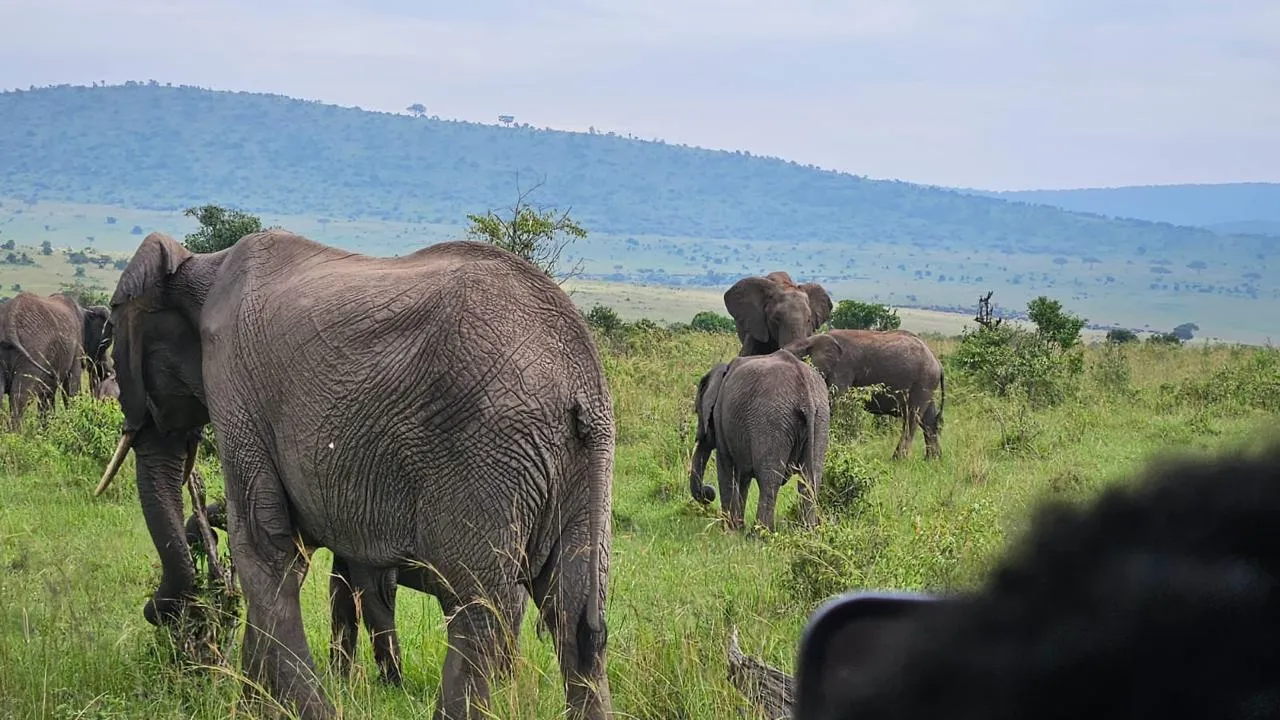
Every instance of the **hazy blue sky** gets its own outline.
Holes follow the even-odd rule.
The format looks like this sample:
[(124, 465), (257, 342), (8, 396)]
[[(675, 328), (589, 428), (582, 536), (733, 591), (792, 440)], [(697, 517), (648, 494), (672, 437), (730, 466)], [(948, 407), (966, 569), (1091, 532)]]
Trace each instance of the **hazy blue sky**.
[(1280, 0), (570, 0), (344, 1), (340, 0), (0, 0), (0, 87), (137, 79), (278, 93), (373, 109), (400, 110), (418, 101), (440, 116), (491, 122), (504, 112), (541, 127), (609, 130), (717, 148), (746, 149), (877, 177), (992, 189), (1280, 179)]

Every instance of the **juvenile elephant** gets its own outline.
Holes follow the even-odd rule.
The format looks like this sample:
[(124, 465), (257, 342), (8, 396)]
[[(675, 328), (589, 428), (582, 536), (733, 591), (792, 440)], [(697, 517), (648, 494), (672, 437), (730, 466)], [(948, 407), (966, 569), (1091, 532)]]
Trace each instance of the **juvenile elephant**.
[(749, 277), (739, 280), (724, 293), (725, 306), (735, 322), (741, 346), (739, 356), (745, 356), (769, 354), (795, 340), (810, 336), (830, 318), (833, 306), (830, 296), (822, 286), (816, 283), (795, 284), (787, 272), (777, 271), (763, 277)]
[(717, 452), (717, 469), (722, 508), (734, 530), (743, 527), (746, 495), (752, 478), (757, 479), (760, 495), (756, 520), (767, 529), (773, 531), (776, 497), (780, 489), (797, 470), (802, 476), (800, 495), (803, 521), (810, 526), (817, 523), (816, 504), (829, 437), (830, 410), (827, 389), (818, 373), (792, 353), (782, 349), (768, 355), (737, 357), (728, 363), (717, 364), (699, 382), (695, 403), (697, 419), (696, 444), (690, 472), (690, 491), (694, 499), (706, 505), (715, 499), (716, 492), (701, 481), (712, 449)]
[[(786, 348), (801, 358), (809, 357), (830, 387), (840, 393), (850, 388), (884, 384), (887, 390), (875, 393), (865, 406), (869, 412), (903, 418), (899, 442), (892, 457), (901, 458), (909, 456), (918, 424), (925, 434), (926, 458), (941, 458), (940, 435), (945, 397), (945, 383), (942, 365), (927, 344), (915, 334), (904, 330), (875, 331), (835, 329), (794, 342)], [(939, 392), (938, 403), (933, 402), (935, 389)], [(904, 414), (900, 409), (905, 405), (909, 412)]]
[[(358, 632), (358, 624), (361, 617), (370, 636), (380, 677), (386, 683), (400, 685), (402, 681), (402, 665), (395, 619), (396, 586), (402, 586), (430, 594), (425, 568), (413, 567), (379, 570), (351, 564), (346, 558), (334, 554), (330, 576), (331, 629), (330, 664), (340, 676), (350, 675)], [(220, 501), (205, 505), (206, 517), (211, 527), (226, 531), (226, 503)], [(185, 523), (185, 536), (189, 546), (196, 547), (204, 545), (194, 512)], [(361, 596), (357, 605), (357, 592)]]
[(612, 706), (606, 674), (606, 609), (615, 431), (611, 399), (598, 353), (584, 319), (561, 287), (531, 263), (485, 242), (443, 242), (402, 257), (376, 258), (331, 248), (286, 231), (247, 234), (226, 251), (195, 255), (161, 232), (146, 237), (123, 272), (112, 300), (114, 355), (125, 433), (96, 490), (104, 491), (130, 449), (135, 451), (140, 504), (163, 568), (161, 584), (143, 611), (152, 624), (171, 624), (191, 604), (194, 574), (183, 526), (182, 488), (207, 422), (214, 428), (225, 485), (228, 539), (248, 609), (243, 655), (245, 674), (308, 720), (334, 718), (335, 710), (318, 682), (304, 633), (299, 598), (305, 553), (321, 546), (361, 567), (383, 571), (418, 563), (435, 569), (425, 584), (447, 616), (449, 641), (435, 718), (471, 718), (489, 704), (490, 678), (508, 659), (495, 650), (519, 624), (531, 595), (556, 644), (571, 717), (603, 718)]
[(102, 367), (111, 338), (109, 309), (99, 306), (83, 307), (71, 296), (61, 293), (43, 296), (23, 291), (0, 306), (0, 372), (3, 376), (3, 391), (9, 395), (12, 429), (19, 429), (27, 404), (35, 398), (42, 418), (53, 408), (57, 392), (61, 388), (66, 399), (80, 392), (82, 370), (89, 370), (92, 391), (106, 377)]

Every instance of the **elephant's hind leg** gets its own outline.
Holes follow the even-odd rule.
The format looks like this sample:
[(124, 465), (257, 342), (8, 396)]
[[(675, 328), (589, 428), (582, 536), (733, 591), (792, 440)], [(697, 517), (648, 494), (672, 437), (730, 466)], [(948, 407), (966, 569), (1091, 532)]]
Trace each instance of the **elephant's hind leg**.
[(898, 403), (901, 420), (901, 431), (899, 443), (893, 455), (893, 459), (902, 459), (910, 456), (918, 424), (921, 420), (921, 405), (917, 390), (913, 390), (909, 393), (903, 393), (899, 396)]
[[(248, 611), (242, 651), (244, 670), (252, 682), (262, 684), (282, 706), (294, 708), (302, 720), (330, 720), (336, 712), (321, 688), (304, 631), (300, 603), (300, 590), (308, 565), (290, 521), (288, 500), (276, 476), (257, 462), (247, 463), (239, 455), (245, 451), (228, 442), (222, 445), (227, 492), (228, 532), (233, 560), (239, 572)], [(252, 699), (252, 683), (245, 686)], [(255, 451), (254, 460), (263, 456)]]
[(473, 592), (468, 601), (456, 604), (441, 602), (448, 621), (448, 643), (442, 675), (441, 691), (434, 715), (434, 720), (469, 720), (489, 717), (492, 681), (510, 675), (518, 645), (518, 636), (527, 597), (522, 588), (513, 582)]
[(921, 421), (921, 425), (924, 436), (926, 448), (926, 458), (941, 459), (940, 436), (940, 428), (936, 404), (931, 401), (925, 406)]
[[(590, 563), (585, 531), (571, 530), (565, 533), (539, 575), (533, 582), (533, 598), (540, 611), (543, 624), (551, 628), (565, 689), (568, 717), (574, 720), (603, 720), (612, 704), (606, 669), (607, 628), (592, 629), (589, 624)], [(566, 554), (562, 551), (566, 543), (572, 543), (583, 549)]]

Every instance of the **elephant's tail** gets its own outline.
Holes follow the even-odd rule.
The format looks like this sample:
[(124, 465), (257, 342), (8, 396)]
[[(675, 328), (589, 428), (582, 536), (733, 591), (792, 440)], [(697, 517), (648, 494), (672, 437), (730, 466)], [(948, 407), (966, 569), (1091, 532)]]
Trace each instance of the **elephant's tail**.
[(614, 462), (614, 421), (608, 403), (579, 399), (576, 410), (579, 431), (586, 444), (588, 459), (587, 481), (590, 548), (588, 564), (588, 594), (584, 616), (578, 626), (579, 657), (588, 662), (602, 662), (607, 633), (605, 614), (609, 553), (611, 541), (611, 496)]
[(944, 422), (943, 411), (945, 402), (945, 369), (940, 370), (939, 387), (939, 397), (937, 417), (937, 423), (940, 427)]

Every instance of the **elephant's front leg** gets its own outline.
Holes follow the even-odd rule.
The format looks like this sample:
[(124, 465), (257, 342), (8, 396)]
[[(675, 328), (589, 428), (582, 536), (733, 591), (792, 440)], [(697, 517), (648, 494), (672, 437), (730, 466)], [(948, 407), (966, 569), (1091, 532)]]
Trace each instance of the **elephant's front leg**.
[[(224, 451), (224, 473), (227, 490), (228, 531), (233, 561), (238, 568), (248, 609), (243, 649), (243, 665), (249, 679), (266, 687), (282, 706), (295, 708), (301, 720), (330, 720), (336, 712), (319, 685), (314, 662), (305, 637), (300, 604), (300, 589), (306, 573), (307, 562), (290, 522), (288, 500), (277, 478), (261, 465), (246, 463), (238, 458), (234, 445), (220, 443)], [(252, 694), (252, 683), (245, 686), (246, 692)]]

